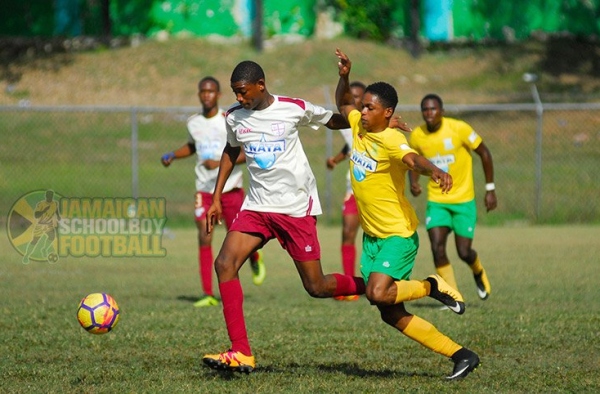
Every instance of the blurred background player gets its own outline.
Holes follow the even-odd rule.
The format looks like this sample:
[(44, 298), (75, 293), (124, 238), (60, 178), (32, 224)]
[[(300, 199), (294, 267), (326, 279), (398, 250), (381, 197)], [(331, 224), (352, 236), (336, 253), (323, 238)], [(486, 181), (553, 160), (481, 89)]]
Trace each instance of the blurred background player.
[[(360, 225), (357, 207), (350, 181), (350, 174), (348, 170), (347, 177), (346, 192), (342, 208), (342, 242), (341, 246), (342, 266), (344, 274), (353, 276), (355, 275), (356, 255), (356, 239)], [(339, 130), (345, 142), (344, 146), (340, 152), (334, 156), (328, 158), (326, 163), (328, 170), (333, 170), (336, 165), (347, 158), (352, 146), (352, 130), (348, 128)], [(350, 84), (350, 90), (355, 101), (356, 108), (362, 108), (362, 97), (366, 87), (362, 82), (355, 81)], [(343, 301), (353, 301), (359, 298), (356, 294), (348, 296), (341, 296), (335, 297), (336, 300)]]
[[(486, 182), (485, 205), (488, 212), (498, 207), (495, 193), (493, 161), (491, 153), (480, 137), (469, 124), (460, 120), (444, 117), (443, 101), (438, 95), (428, 94), (421, 100), (421, 111), (425, 124), (414, 129), (410, 136), (410, 145), (418, 152), (453, 177), (454, 187), (451, 194), (442, 194), (439, 186), (430, 180), (428, 184), (428, 199), (426, 211), (426, 226), (430, 240), (434, 263), (438, 274), (442, 277), (454, 288), (458, 290), (453, 269), (446, 252), (446, 245), (449, 234), (454, 230), (456, 248), (459, 258), (469, 266), (473, 273), (479, 297), (483, 300), (487, 299), (491, 292), (490, 284), (477, 252), (472, 247), (477, 215), (475, 197), (471, 150), (480, 156)], [(410, 172), (410, 189), (413, 196), (421, 195), (418, 173)]]
[[(196, 179), (195, 219), (198, 231), (199, 259), (199, 269), (203, 294), (194, 306), (199, 307), (219, 305), (219, 300), (214, 295), (212, 283), (213, 263), (212, 234), (207, 232), (206, 219), (206, 213), (212, 202), (221, 154), (226, 143), (227, 135), (225, 125), (225, 115), (218, 105), (218, 100), (220, 96), (220, 84), (215, 78), (207, 76), (198, 83), (198, 97), (202, 107), (202, 113), (191, 116), (187, 122), (187, 126), (189, 137), (188, 142), (176, 150), (162, 156), (161, 161), (164, 166), (168, 167), (174, 159), (189, 157), (195, 153), (197, 157), (197, 163), (195, 167)], [(245, 195), (243, 188), (243, 175), (241, 167), (235, 167), (223, 190), (222, 198), (223, 216), (227, 229), (231, 225), (242, 205)], [(262, 250), (257, 250), (250, 258), (254, 285), (260, 285), (265, 280), (265, 269), (263, 261)], [(236, 163), (243, 163), (245, 159), (242, 151)]]

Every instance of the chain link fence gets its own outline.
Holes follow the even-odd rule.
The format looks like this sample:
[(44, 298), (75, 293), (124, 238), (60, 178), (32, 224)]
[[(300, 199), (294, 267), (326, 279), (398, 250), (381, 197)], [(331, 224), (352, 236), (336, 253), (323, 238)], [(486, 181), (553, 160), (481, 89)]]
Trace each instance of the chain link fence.
[[(52, 190), (59, 195), (73, 197), (161, 197), (167, 200), (168, 226), (193, 224), (195, 157), (175, 161), (168, 169), (160, 164), (160, 156), (187, 143), (186, 118), (199, 109), (188, 107), (169, 108), (111, 107), (54, 107), (0, 106), (0, 133), (2, 140), (0, 147), (0, 205), (5, 213), (0, 219), (6, 225), (6, 214), (21, 196), (35, 190)], [(446, 106), (446, 115), (466, 120), (481, 134), (493, 155), (499, 208), (487, 215), (483, 206), (484, 184), (480, 159), (474, 154), (474, 168), (478, 195), (479, 223), (490, 225), (510, 225), (516, 223), (554, 224), (571, 223), (600, 223), (600, 104), (545, 104), (542, 111), (535, 104)], [(324, 212), (321, 222), (339, 224), (345, 187), (347, 166), (341, 165), (333, 171), (327, 171), (325, 164), (326, 158), (342, 148), (343, 140), (337, 131), (305, 129), (301, 133), (301, 138), (318, 181)], [(397, 111), (412, 125), (422, 124), (418, 106), (400, 106)], [(411, 198), (421, 218), (425, 207), (425, 195), (418, 198)]]

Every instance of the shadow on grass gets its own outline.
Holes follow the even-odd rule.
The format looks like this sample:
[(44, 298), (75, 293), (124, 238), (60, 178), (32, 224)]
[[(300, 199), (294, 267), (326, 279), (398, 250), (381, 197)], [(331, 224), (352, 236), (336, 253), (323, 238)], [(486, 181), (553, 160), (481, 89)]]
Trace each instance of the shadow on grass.
[(183, 295), (181, 295), (176, 298), (178, 301), (182, 301), (192, 303), (198, 301), (199, 297), (197, 296)]
[[(267, 365), (265, 366), (258, 366), (251, 374), (281, 374), (304, 375), (310, 373), (331, 373), (333, 374), (342, 373), (350, 376), (363, 377), (397, 378), (400, 377), (422, 377), (435, 378), (439, 375), (423, 372), (411, 372), (394, 369), (386, 369), (372, 370), (361, 368), (358, 364), (342, 362), (343, 363), (309, 365), (301, 365), (296, 363), (292, 363), (282, 366)], [(248, 374), (224, 370), (216, 370), (205, 368), (205, 373), (215, 374), (225, 380), (231, 380)]]
[[(427, 309), (438, 310), (441, 312), (450, 312), (449, 309), (439, 302), (435, 301), (423, 301), (419, 300), (418, 302), (408, 303), (406, 305), (410, 314), (410, 309)], [(468, 313), (469, 309), (478, 308), (482, 306), (482, 302), (479, 302), (475, 301), (465, 301), (465, 313)]]

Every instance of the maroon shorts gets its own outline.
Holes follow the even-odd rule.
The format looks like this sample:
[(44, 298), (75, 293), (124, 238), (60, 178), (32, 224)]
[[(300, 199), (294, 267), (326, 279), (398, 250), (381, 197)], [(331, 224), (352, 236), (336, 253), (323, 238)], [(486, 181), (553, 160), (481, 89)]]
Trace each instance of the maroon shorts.
[(281, 245), (288, 253), (293, 260), (302, 262), (316, 260), (320, 260), (320, 245), (318, 240), (316, 224), (317, 220), (315, 216), (293, 217), (284, 214), (260, 212), (243, 210), (238, 215), (229, 229), (231, 231), (235, 231), (258, 234), (263, 238), (265, 243), (274, 238), (277, 238)]
[[(225, 222), (226, 227), (230, 228), (243, 203), (245, 195), (244, 190), (239, 187), (221, 195), (222, 217)], [(212, 193), (201, 192), (197, 192), (195, 202), (195, 215), (196, 221), (206, 220), (206, 214), (213, 201), (213, 197)]]
[(358, 209), (357, 205), (356, 200), (353, 193), (348, 193), (345, 198), (342, 212), (344, 216), (349, 215), (358, 215)]

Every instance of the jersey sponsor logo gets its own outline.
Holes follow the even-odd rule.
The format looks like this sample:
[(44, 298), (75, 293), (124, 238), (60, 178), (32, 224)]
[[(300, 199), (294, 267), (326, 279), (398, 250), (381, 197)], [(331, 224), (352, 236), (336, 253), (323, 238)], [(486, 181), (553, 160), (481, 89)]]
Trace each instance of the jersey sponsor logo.
[(246, 155), (253, 158), (260, 168), (265, 169), (272, 167), (276, 160), (277, 155), (285, 151), (285, 140), (271, 141), (265, 141), (263, 136), (263, 140), (256, 142), (250, 142), (245, 145), (245, 151)]
[(366, 177), (366, 172), (375, 172), (377, 168), (377, 161), (367, 156), (363, 153), (355, 151), (353, 151), (350, 160), (354, 163), (352, 173), (354, 177), (358, 182), (363, 181)]
[(237, 131), (238, 134), (246, 134), (251, 132), (252, 130), (249, 128), (240, 127)]
[(443, 141), (445, 151), (446, 150), (452, 150), (454, 149), (454, 145), (452, 141), (452, 138), (445, 138)]
[(196, 143), (196, 150), (199, 155), (201, 160), (205, 160), (216, 159), (221, 155), (223, 148), (222, 143), (218, 140), (207, 140), (209, 141), (204, 141)]
[(443, 171), (448, 172), (449, 166), (454, 163), (455, 163), (455, 157), (453, 154), (445, 155), (441, 155), (437, 154), (439, 155), (429, 158), (430, 162), (431, 162)]

